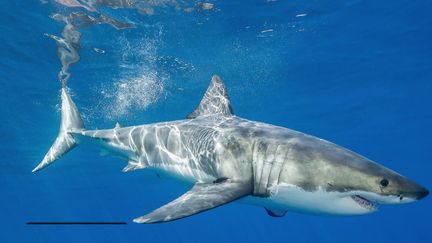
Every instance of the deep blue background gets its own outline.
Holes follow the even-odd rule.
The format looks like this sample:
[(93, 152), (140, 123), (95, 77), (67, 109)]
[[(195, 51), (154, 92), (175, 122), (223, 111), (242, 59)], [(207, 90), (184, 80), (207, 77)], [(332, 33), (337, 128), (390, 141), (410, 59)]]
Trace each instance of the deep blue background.
[[(120, 31), (103, 24), (83, 30), (81, 61), (72, 67), (69, 85), (75, 95), (74, 99), (84, 116), (87, 128), (111, 128), (117, 120), (126, 125), (181, 119), (194, 109), (206, 88), (212, 74), (219, 74), (227, 85), (235, 113), (242, 117), (288, 127), (321, 137), (356, 151), (415, 180), (431, 189), (432, 157), (432, 40), (432, 1), (236, 1), (214, 1), (217, 11), (204, 11), (187, 14), (167, 8), (156, 12), (155, 16), (143, 16), (132, 10), (105, 10), (120, 19), (136, 22), (138, 28)], [(112, 158), (99, 156), (99, 150), (82, 145), (51, 166), (36, 174), (30, 172), (41, 160), (56, 136), (59, 124), (59, 83), (56, 76), (60, 66), (54, 42), (42, 34), (47, 33), (59, 35), (64, 25), (48, 18), (49, 13), (70, 11), (53, 3), (43, 5), (38, 1), (2, 1), (0, 5), (0, 138), (0, 242), (270, 242), (432, 242), (430, 230), (431, 196), (414, 204), (382, 207), (377, 214), (355, 217), (327, 217), (306, 215), (289, 212), (284, 218), (276, 219), (268, 216), (262, 208), (234, 203), (185, 219), (165, 224), (139, 225), (131, 223), (132, 218), (143, 215), (182, 194), (187, 188), (144, 171), (121, 173), (127, 162)], [(146, 73), (152, 74), (164, 89), (146, 100), (146, 93), (152, 93), (153, 86), (129, 96), (118, 91), (118, 81), (130, 84), (128, 80)], [(130, 224), (117, 226), (27, 226), (26, 221), (125, 221)], [(116, 107), (115, 99), (123, 94), (130, 99), (125, 107)], [(104, 48), (105, 54), (96, 53), (92, 47)], [(142, 100), (152, 103), (139, 105)], [(295, 16), (307, 12), (303, 18)], [(260, 33), (268, 28), (274, 31)]]

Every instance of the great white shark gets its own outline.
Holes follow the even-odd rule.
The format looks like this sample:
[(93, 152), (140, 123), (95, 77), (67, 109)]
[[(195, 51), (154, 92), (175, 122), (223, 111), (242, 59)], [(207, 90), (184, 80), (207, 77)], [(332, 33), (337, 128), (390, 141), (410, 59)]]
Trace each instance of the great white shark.
[(237, 200), (264, 207), (270, 216), (281, 217), (289, 210), (316, 214), (345, 215), (360, 215), (375, 212), (378, 204), (398, 204), (416, 201), (428, 195), (428, 190), (415, 182), (385, 167), (347, 149), (322, 139), (289, 129), (259, 122), (251, 121), (235, 116), (232, 110), (226, 89), (221, 79), (217, 76), (213, 76), (210, 84), (198, 107), (185, 120), (181, 120), (127, 127), (122, 127), (118, 123), (114, 129), (98, 130), (85, 130), (80, 114), (70, 95), (67, 87), (61, 88), (61, 123), (58, 137), (41, 162), (32, 172), (35, 172), (51, 164), (78, 144), (93, 143), (114, 155), (129, 160), (123, 172), (141, 169), (149, 169), (173, 178), (180, 182), (195, 184), (190, 190), (178, 198), (146, 215), (133, 219), (137, 223), (154, 223), (170, 221), (193, 215)]

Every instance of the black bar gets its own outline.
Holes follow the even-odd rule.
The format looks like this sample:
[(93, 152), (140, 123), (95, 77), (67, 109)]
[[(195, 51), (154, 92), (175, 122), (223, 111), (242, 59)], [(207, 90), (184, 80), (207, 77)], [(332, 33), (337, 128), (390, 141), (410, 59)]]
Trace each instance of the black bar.
[(125, 222), (26, 222), (27, 225), (123, 225), (128, 224)]

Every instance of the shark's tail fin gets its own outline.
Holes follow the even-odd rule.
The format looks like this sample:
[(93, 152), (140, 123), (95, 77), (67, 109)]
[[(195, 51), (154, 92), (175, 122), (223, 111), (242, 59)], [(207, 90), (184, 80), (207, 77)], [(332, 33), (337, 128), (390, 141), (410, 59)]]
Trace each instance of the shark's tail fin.
[(60, 130), (58, 135), (54, 143), (49, 150), (45, 156), (42, 161), (32, 172), (35, 172), (42, 169), (52, 163), (66, 153), (75, 147), (77, 143), (73, 136), (70, 132), (82, 130), (84, 129), (84, 125), (78, 110), (71, 98), (66, 87), (61, 88), (61, 119)]

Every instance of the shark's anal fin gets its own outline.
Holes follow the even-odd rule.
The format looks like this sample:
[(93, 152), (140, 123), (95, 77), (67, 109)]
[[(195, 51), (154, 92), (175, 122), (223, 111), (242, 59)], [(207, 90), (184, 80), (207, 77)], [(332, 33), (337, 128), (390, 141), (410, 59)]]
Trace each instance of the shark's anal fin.
[(265, 209), (268, 215), (274, 217), (282, 217), (286, 215), (287, 211), (288, 210), (278, 209), (270, 209), (265, 207)]
[(140, 169), (142, 169), (146, 167), (145, 163), (141, 162), (134, 161), (130, 160), (126, 166), (121, 170), (124, 172), (128, 172)]
[(192, 119), (204, 115), (213, 115), (217, 114), (225, 116), (229, 116), (233, 115), (232, 109), (230, 103), (226, 89), (221, 79), (216, 75), (214, 75), (207, 90), (198, 107), (192, 113), (188, 115), (187, 119)]
[(163, 206), (144, 216), (134, 219), (134, 223), (153, 223), (166, 222), (190, 216), (225, 204), (250, 194), (253, 191), (251, 182), (233, 182), (228, 179), (218, 183), (197, 183), (192, 189), (173, 201)]

